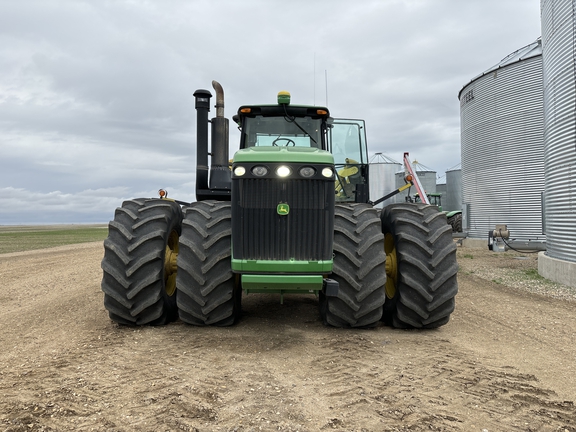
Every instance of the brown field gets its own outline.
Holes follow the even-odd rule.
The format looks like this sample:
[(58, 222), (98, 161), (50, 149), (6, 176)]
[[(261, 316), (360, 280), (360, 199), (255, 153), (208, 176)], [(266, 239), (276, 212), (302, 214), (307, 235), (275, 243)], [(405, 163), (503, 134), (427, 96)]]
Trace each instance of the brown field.
[(404, 331), (382, 326), (372, 330), (342, 330), (322, 326), (314, 296), (286, 296), (282, 306), (276, 296), (251, 295), (243, 298), (244, 319), (231, 328), (196, 328), (179, 322), (160, 328), (121, 328), (108, 319), (100, 286), (103, 245), (97, 242), (0, 255), (0, 431), (369, 431), (576, 431), (576, 305), (572, 289), (540, 280), (534, 272), (536, 258), (532, 255), (458, 249), (460, 269), (456, 310), (447, 325), (435, 331)]

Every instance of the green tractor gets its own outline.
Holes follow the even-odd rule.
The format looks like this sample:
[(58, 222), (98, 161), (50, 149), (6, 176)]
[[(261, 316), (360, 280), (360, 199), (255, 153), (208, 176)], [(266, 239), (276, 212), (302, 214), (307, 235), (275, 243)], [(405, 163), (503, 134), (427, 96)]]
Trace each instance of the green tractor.
[[(426, 194), (431, 205), (435, 205), (439, 211), (443, 212), (446, 216), (447, 222), (451, 227), (453, 232), (462, 232), (462, 210), (443, 211), (442, 202), (442, 193), (428, 193)], [(419, 195), (415, 193), (414, 198), (414, 202), (421, 202)]]
[[(241, 106), (234, 118), (241, 132), (240, 147), (229, 161), (228, 148), (228, 120), (224, 116), (224, 100), (222, 87), (214, 81), (216, 93), (216, 117), (208, 120), (212, 94), (207, 90), (196, 90), (197, 133), (196, 202), (186, 203), (172, 199), (161, 189), (159, 198), (142, 198), (125, 201), (115, 212), (104, 247), (102, 288), (105, 306), (112, 320), (122, 325), (161, 325), (177, 319), (192, 325), (230, 326), (240, 320), (242, 296), (259, 293), (276, 293), (281, 301), (286, 294), (310, 294), (318, 297), (320, 317), (326, 325), (345, 328), (372, 328), (381, 322), (399, 328), (435, 328), (447, 323), (454, 308), (457, 289), (456, 249), (445, 215), (432, 206), (420, 203), (400, 203), (377, 209), (369, 198), (369, 169), (364, 120), (333, 119), (326, 107), (292, 105), (288, 92), (279, 92), (277, 104)], [(208, 135), (209, 123), (211, 127), (210, 154)]]

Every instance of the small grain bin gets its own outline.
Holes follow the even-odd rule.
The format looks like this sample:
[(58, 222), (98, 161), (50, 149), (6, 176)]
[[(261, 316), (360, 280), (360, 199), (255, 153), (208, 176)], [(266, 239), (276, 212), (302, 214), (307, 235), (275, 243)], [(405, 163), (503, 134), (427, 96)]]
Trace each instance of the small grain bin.
[(449, 211), (460, 210), (462, 209), (462, 174), (461, 169), (454, 169), (446, 171), (446, 192), (443, 196), (442, 200), (443, 204), (443, 210)]
[[(370, 191), (370, 200), (375, 201), (393, 191), (396, 187), (395, 174), (402, 166), (400, 163), (380, 153), (375, 153), (369, 161)], [(391, 203), (393, 198), (379, 204), (375, 207), (381, 208), (385, 205)]]

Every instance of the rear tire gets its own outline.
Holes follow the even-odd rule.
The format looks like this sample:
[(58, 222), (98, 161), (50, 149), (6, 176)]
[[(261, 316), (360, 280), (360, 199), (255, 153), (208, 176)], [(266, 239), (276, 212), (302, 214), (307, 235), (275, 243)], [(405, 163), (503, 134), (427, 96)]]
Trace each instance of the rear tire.
[(184, 216), (178, 261), (177, 283), (179, 316), (181, 320), (189, 324), (200, 326), (209, 325), (228, 326), (237, 322), (241, 313), (241, 289), (238, 277), (234, 276), (231, 269), (231, 202), (209, 201), (195, 202), (184, 209)]
[(104, 243), (105, 253), (101, 265), (103, 272), (101, 287), (104, 294), (104, 305), (113, 321), (125, 325), (162, 325), (177, 319), (175, 279), (175, 265), (171, 269), (170, 256), (178, 252), (178, 241), (181, 230), (182, 212), (179, 204), (166, 200), (140, 198), (123, 202), (122, 207), (116, 209), (114, 220), (109, 223), (109, 234)]
[(431, 205), (403, 203), (388, 205), (382, 212), (382, 227), (385, 239), (387, 281), (386, 292), (386, 302), (384, 306), (384, 322), (398, 328), (436, 328), (447, 323), (455, 305), (455, 297), (458, 291), (457, 278), (456, 246), (452, 239), (451, 227), (447, 224), (445, 215)]
[(452, 232), (462, 232), (462, 214), (460, 213), (454, 215), (448, 219), (448, 223), (450, 224), (452, 228)]
[(375, 327), (381, 319), (383, 311), (382, 307), (385, 300), (385, 284), (386, 276), (384, 268), (385, 259), (383, 239), (379, 217), (376, 209), (369, 205), (363, 204), (338, 204), (335, 208), (334, 247), (334, 263), (331, 278), (340, 283), (337, 297), (327, 296), (324, 291), (320, 292), (320, 314), (325, 324), (337, 327)]

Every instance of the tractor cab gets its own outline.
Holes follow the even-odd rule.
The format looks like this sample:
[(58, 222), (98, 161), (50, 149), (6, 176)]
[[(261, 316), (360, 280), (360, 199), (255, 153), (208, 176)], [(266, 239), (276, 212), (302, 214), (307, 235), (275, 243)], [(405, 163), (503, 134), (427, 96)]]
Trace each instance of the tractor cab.
[(310, 148), (330, 152), (334, 158), (335, 172), (335, 202), (368, 202), (368, 158), (364, 120), (336, 119), (329, 117), (329, 110), (324, 107), (290, 105), (290, 94), (286, 92), (279, 92), (277, 105), (241, 106), (234, 118), (241, 131), (240, 150), (261, 147), (275, 147), (288, 149), (293, 154), (304, 148)]
[[(442, 211), (442, 194), (438, 193), (426, 193), (427, 196), (430, 204), (438, 207), (439, 211)], [(418, 193), (417, 192), (414, 196), (414, 202), (418, 203), (422, 201)]]
[(241, 132), (240, 149), (245, 149), (253, 147), (306, 147), (327, 150), (326, 137), (327, 124), (329, 119), (329, 113), (328, 108), (297, 105), (290, 105), (290, 93), (283, 91), (278, 94), (278, 105), (259, 105), (241, 106), (233, 120), (239, 125)]

